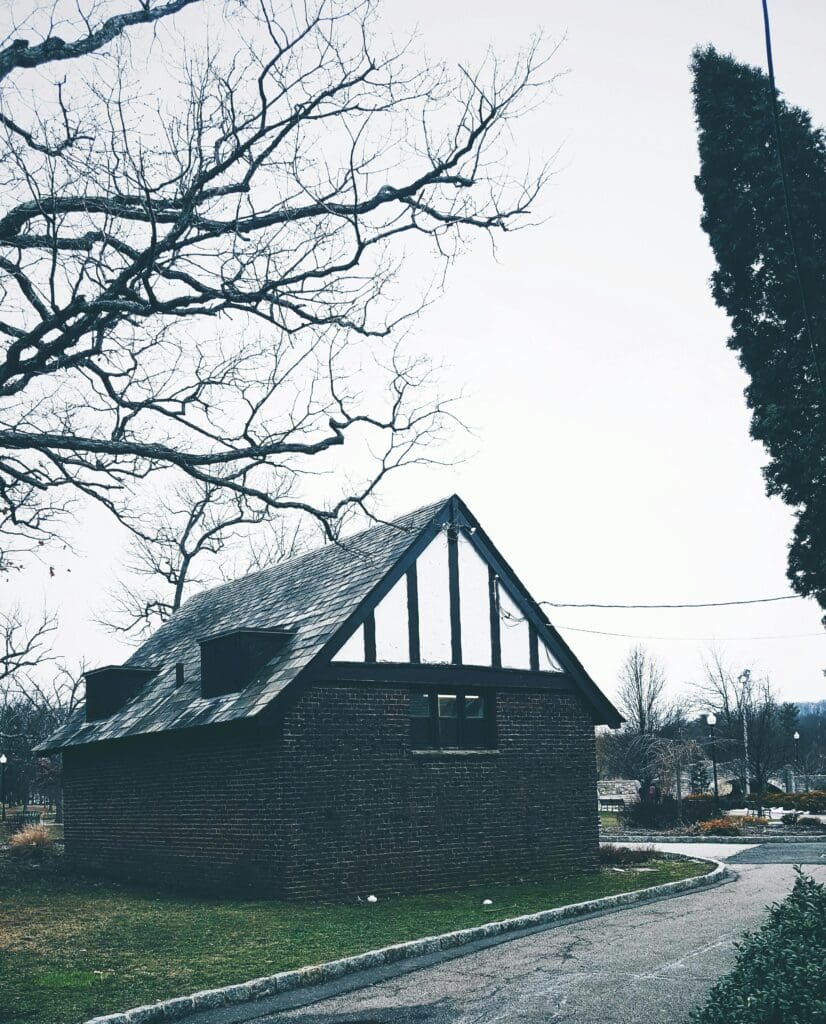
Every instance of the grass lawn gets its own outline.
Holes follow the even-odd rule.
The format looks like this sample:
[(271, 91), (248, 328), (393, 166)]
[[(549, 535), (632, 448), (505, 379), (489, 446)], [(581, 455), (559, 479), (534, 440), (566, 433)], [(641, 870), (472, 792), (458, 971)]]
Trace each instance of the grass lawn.
[[(298, 905), (275, 901), (245, 901), (164, 894), (113, 883), (96, 883), (63, 876), (57, 868), (14, 870), (7, 857), (0, 859), (0, 1024), (76, 1024), (89, 1018), (205, 988), (217, 987), (394, 943), (705, 873), (710, 867), (700, 862), (651, 860), (650, 871), (604, 869), (596, 875), (505, 885), (491, 885), (464, 891), (380, 899), (377, 904), (351, 902), (331, 905)], [(481, 906), (485, 897), (493, 899), (492, 907)]]
[(602, 829), (616, 829), (619, 825), (619, 818), (617, 814), (613, 812), (607, 812), (601, 811), (599, 814), (599, 818)]

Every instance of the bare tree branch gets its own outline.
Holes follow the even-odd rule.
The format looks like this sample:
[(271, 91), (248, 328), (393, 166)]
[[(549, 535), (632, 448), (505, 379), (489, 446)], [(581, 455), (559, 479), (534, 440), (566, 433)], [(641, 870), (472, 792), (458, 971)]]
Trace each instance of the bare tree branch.
[[(472, 234), (502, 232), (527, 223), (550, 169), (520, 177), (509, 168), (511, 126), (547, 94), (547, 60), (537, 39), (508, 64), (490, 54), (475, 71), (433, 65), (406, 49), (382, 54), (374, 41), (375, 6), (368, 0), (317, 0), (309, 6), (265, 0), (226, 8), (209, 0), (92, 0), (83, 16), (68, 0), (55, 0), (54, 10), (35, 10), (25, 29), (0, 44), (0, 529), (9, 539), (0, 567), (15, 565), (23, 551), (57, 534), (74, 499), (99, 501), (144, 541), (151, 536), (134, 512), (162, 476), (165, 489), (185, 481), (249, 505), (255, 515), (296, 512), (315, 518), (332, 539), (348, 510), (371, 511), (377, 489), (390, 471), (429, 459), (453, 421), (453, 409), (434, 392), (433, 370), (388, 342), (428, 301), (426, 284), (406, 306), (400, 302), (402, 280), (449, 265)], [(183, 44), (177, 28), (200, 5), (215, 19), (215, 39)], [(151, 86), (140, 63), (148, 42), (159, 74)]]

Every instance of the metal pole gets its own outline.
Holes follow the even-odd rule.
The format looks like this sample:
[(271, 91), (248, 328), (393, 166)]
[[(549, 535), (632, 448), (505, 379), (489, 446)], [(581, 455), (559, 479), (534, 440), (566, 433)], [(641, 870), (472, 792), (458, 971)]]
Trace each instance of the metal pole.
[(714, 795), (715, 811), (715, 816), (719, 818), (720, 812), (719, 798), (718, 779), (716, 753), (714, 726), (710, 726), (711, 746), (713, 769)]
[(795, 769), (794, 792), (798, 792), (800, 770), (799, 769), (799, 736), (796, 735), (794, 740), (795, 746)]
[(745, 668), (738, 678), (741, 685), (740, 703), (743, 722), (744, 775), (744, 795), (747, 803), (750, 792), (748, 738), (747, 715), (750, 693), (750, 670)]
[(2, 820), (6, 821), (6, 805), (5, 782), (5, 756), (1, 762), (0, 760), (0, 802), (2, 806)]
[(744, 706), (743, 717), (743, 738), (744, 745), (745, 791), (746, 799), (748, 799), (750, 792), (750, 777), (748, 743), (747, 714)]

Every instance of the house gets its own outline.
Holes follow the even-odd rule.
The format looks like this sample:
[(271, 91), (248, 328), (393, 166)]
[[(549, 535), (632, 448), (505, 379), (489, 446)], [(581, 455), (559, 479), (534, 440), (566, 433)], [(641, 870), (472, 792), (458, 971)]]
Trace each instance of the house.
[(622, 809), (626, 804), (639, 802), (640, 796), (641, 782), (635, 779), (602, 779), (597, 781), (597, 797), (600, 810), (613, 810)]
[(241, 889), (293, 898), (427, 889), (596, 867), (598, 851), (594, 726), (622, 721), (462, 502), (456, 496), (193, 597), (122, 665), (88, 672), (86, 703), (42, 748), (63, 753), (66, 856), (86, 871), (222, 890)]

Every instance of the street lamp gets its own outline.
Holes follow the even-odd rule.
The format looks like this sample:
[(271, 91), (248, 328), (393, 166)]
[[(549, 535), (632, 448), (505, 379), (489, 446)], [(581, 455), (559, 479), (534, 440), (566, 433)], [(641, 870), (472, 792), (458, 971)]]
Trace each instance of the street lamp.
[(2, 807), (2, 817), (0, 820), (6, 821), (6, 805), (5, 782), (5, 767), (8, 760), (6, 754), (0, 754), (0, 804)]
[(795, 779), (794, 792), (798, 792), (799, 764), (799, 745), (800, 735), (799, 731), (794, 731), (793, 738), (795, 746)]
[(715, 806), (715, 814), (718, 818), (720, 813), (716, 751), (714, 728), (717, 721), (716, 715), (711, 711), (706, 717), (706, 722), (710, 730), (711, 747), (713, 767), (714, 796)]

